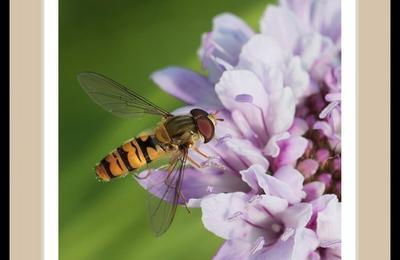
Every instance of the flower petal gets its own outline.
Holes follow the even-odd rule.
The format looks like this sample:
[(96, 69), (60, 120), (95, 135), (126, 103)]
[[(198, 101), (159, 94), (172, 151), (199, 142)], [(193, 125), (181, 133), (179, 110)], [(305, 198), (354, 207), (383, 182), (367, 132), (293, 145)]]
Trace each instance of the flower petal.
[(292, 90), (294, 95), (297, 99), (299, 99), (310, 94), (311, 94), (312, 90), (309, 86), (310, 81), (309, 74), (302, 68), (300, 57), (296, 56), (292, 58), (291, 58), (288, 64), (285, 75), (285, 86), (289, 86)]
[(264, 247), (264, 248), (254, 253), (249, 259), (256, 260), (263, 259), (286, 260), (292, 260), (307, 259), (308, 255), (316, 249), (318, 245), (318, 241), (314, 232), (311, 230), (305, 228), (301, 228), (296, 230), (294, 234), (287, 239), (280, 239), (274, 244), (268, 247)]
[(291, 89), (285, 86), (282, 91), (276, 92), (270, 95), (269, 100), (270, 98), (270, 103), (267, 117), (266, 118), (266, 122), (270, 135), (277, 134), (288, 130), (292, 124), (294, 119), (296, 102), (293, 93)]
[(274, 160), (273, 165), (276, 169), (280, 168), (281, 166), (288, 165), (293, 165), (297, 160), (299, 158), (303, 155), (307, 146), (308, 142), (304, 137), (298, 136), (292, 136), (289, 138), (281, 141), (277, 141), (280, 148), (280, 152), (278, 157)]
[(317, 211), (316, 228), (316, 232), (322, 244), (329, 244), (333, 242), (341, 241), (341, 205), (336, 196), (334, 195), (325, 195), (312, 202), (313, 206), (313, 211)]
[(257, 198), (253, 198), (255, 202), (264, 207), (264, 209), (267, 209), (269, 214), (276, 215), (280, 214), (281, 213), (285, 210), (286, 210), (288, 206), (288, 202), (284, 199), (275, 196), (267, 195), (263, 195), (258, 195), (259, 199), (257, 202)]
[(299, 203), (289, 207), (284, 211), (280, 214), (281, 219), (285, 225), (286, 228), (290, 227), (292, 228), (296, 228), (305, 227), (306, 225), (309, 221), (312, 215), (312, 208), (311, 204), (307, 203)]
[(267, 169), (269, 168), (269, 163), (267, 159), (263, 156), (261, 152), (257, 149), (249, 142), (245, 140), (237, 139), (232, 138), (226, 142), (226, 147), (231, 151), (238, 155), (240, 160), (248, 167), (254, 164), (258, 164)]
[(341, 243), (339, 243), (334, 247), (330, 248), (326, 248), (325, 250), (325, 254), (323, 259), (326, 260), (334, 260), (341, 259)]
[(315, 182), (311, 182), (304, 185), (304, 191), (305, 191), (307, 195), (304, 201), (308, 202), (316, 199), (321, 196), (324, 193), (325, 189), (325, 185), (323, 182), (317, 181), (313, 181)]
[[(303, 67), (308, 70), (311, 70), (314, 64), (318, 64), (319, 65), (313, 68), (319, 72), (321, 80), (325, 76), (327, 71), (331, 68), (324, 65), (330, 61), (334, 60), (334, 54), (337, 48), (334, 45), (331, 39), (321, 35), (317, 33), (312, 33), (314, 34), (305, 35), (301, 37), (299, 44), (299, 51)], [(317, 74), (316, 72), (312, 72), (312, 74)], [(320, 70), (323, 69), (323, 71)]]
[(284, 86), (284, 79), (283, 70), (280, 68), (275, 67), (271, 67), (270, 69), (264, 71), (264, 75), (262, 79), (263, 80), (263, 84), (267, 92), (267, 93), (271, 94), (276, 92), (281, 91)]
[(311, 22), (316, 30), (318, 30), (322, 34), (330, 37), (335, 41), (340, 40), (341, 34), (341, 1), (323, 0), (314, 1), (313, 8), (312, 18)]
[(296, 117), (294, 120), (293, 125), (290, 127), (289, 132), (291, 135), (296, 136), (301, 136), (305, 134), (309, 128), (307, 122), (304, 120), (300, 118)]
[(307, 159), (300, 161), (297, 166), (297, 169), (302, 173), (305, 178), (309, 178), (316, 173), (319, 167), (319, 163), (316, 160), (312, 159)]
[(263, 230), (245, 222), (241, 217), (244, 213), (246, 206), (248, 202), (249, 196), (244, 193), (238, 192), (225, 194), (223, 193), (209, 196), (204, 198), (201, 202), (202, 214), (202, 220), (205, 227), (211, 232), (225, 239), (239, 239), (245, 241), (254, 241), (257, 237), (262, 236)]
[(303, 188), (303, 184), (304, 178), (299, 171), (298, 171), (291, 166), (284, 166), (280, 168), (275, 172), (274, 177), (286, 183), (295, 191), (301, 191)]
[(289, 9), (293, 12), (294, 12), (297, 18), (298, 18), (301, 25), (304, 29), (310, 29), (310, 16), (312, 3), (316, 1), (313, 0), (280, 0), (279, 2), (281, 7)]
[(246, 118), (240, 110), (236, 109), (232, 111), (231, 112), (231, 117), (235, 124), (235, 127), (237, 127), (245, 138), (245, 139), (250, 140), (256, 143), (262, 142), (259, 137), (253, 130), (250, 124), (247, 120)]
[[(182, 184), (181, 192), (187, 201), (190, 199), (196, 199), (204, 197), (210, 194), (217, 193), (238, 191), (242, 190), (246, 191), (248, 189), (241, 179), (231, 175), (229, 172), (222, 172), (219, 169), (209, 168), (200, 172), (199, 170), (192, 168), (185, 168)], [(151, 172), (145, 179), (138, 179), (139, 184), (149, 192), (155, 196), (161, 198), (164, 194), (166, 190), (166, 186), (164, 182), (167, 172), (163, 170), (146, 170), (141, 172), (139, 176), (144, 177)], [(173, 199), (172, 192), (171, 195), (167, 195), (164, 199), (171, 203)], [(179, 203), (184, 203), (181, 199)]]
[(325, 121), (318, 121), (314, 123), (313, 128), (313, 129), (320, 130), (322, 131), (324, 135), (328, 137), (332, 137), (333, 135), (333, 130), (331, 126)]
[(285, 8), (274, 6), (272, 5), (267, 8), (261, 20), (260, 25), (262, 34), (273, 37), (278, 40), (281, 46), (286, 49), (292, 52), (295, 50), (298, 40), (299, 36), (302, 32), (299, 26), (299, 22), (297, 18), (294, 13), (289, 10)]
[[(259, 187), (263, 189), (266, 194), (274, 196), (285, 199), (290, 203), (296, 203), (300, 201), (304, 195), (302, 191), (302, 186), (303, 178), (299, 172), (289, 166), (281, 168), (272, 176), (266, 173), (265, 168), (260, 165), (254, 164), (249, 169), (240, 172), (244, 181), (248, 182), (249, 186), (254, 190), (258, 190), (255, 184), (257, 183)], [(278, 177), (275, 177), (276, 173)]]
[(232, 14), (228, 13), (224, 13), (215, 17), (213, 21), (213, 41), (219, 46), (223, 49), (223, 53), (214, 56), (221, 58), (232, 65), (236, 65), (238, 56), (243, 45), (252, 37), (254, 33), (252, 29), (240, 18)]
[(152, 80), (165, 91), (189, 104), (198, 104), (198, 103), (211, 105), (212, 106), (219, 106), (220, 103), (215, 93), (212, 85), (207, 78), (192, 71), (187, 69), (176, 67), (170, 67), (154, 72), (151, 76)]
[[(229, 110), (239, 110), (244, 116), (253, 130), (259, 137), (266, 139), (266, 132), (264, 120), (264, 115), (266, 114), (268, 106), (268, 96), (264, 88), (259, 80), (252, 72), (244, 70), (236, 70), (232, 71), (225, 71), (220, 80), (215, 87), (216, 92), (223, 105)], [(251, 96), (253, 97), (252, 103), (245, 103), (237, 101), (236, 97), (243, 94)]]
[(254, 246), (253, 243), (247, 242), (248, 241), (234, 240), (228, 240), (221, 246), (217, 253), (213, 258), (213, 260), (238, 260), (247, 259), (250, 255)]
[(242, 20), (238, 17), (229, 13), (225, 13), (215, 17), (213, 21), (213, 28), (212, 32), (208, 33), (203, 36), (202, 45), (198, 53), (202, 60), (204, 67), (208, 70), (210, 79), (213, 83), (217, 82), (223, 72), (227, 67), (220, 64), (227, 64), (233, 66), (237, 64), (239, 54), (242, 47), (254, 33), (252, 29)]
[(239, 62), (237, 68), (241, 69), (245, 69), (253, 71), (261, 80), (265, 84), (266, 72), (273, 68), (278, 69), (283, 68), (285, 60), (288, 54), (280, 45), (278, 41), (271, 37), (259, 34), (252, 37), (243, 47), (239, 57)]
[(269, 140), (263, 151), (265, 155), (269, 156), (274, 157), (274, 158), (278, 156), (280, 152), (280, 148), (278, 144), (278, 141), (289, 139), (290, 135), (288, 132), (283, 132), (272, 136)]
[(275, 241), (277, 233), (267, 232), (267, 228), (272, 224), (278, 222), (273, 216), (284, 212), (287, 207), (287, 201), (274, 196), (264, 195), (260, 195), (252, 197), (247, 194), (239, 192), (234, 193), (210, 195), (202, 199), (201, 206), (203, 214), (202, 218), (204, 226), (210, 231), (219, 236), (226, 239), (236, 239), (244, 241), (250, 241), (254, 242), (263, 237), (268, 241)]
[(244, 182), (246, 182), (250, 187), (256, 194), (259, 193), (260, 186), (259, 186), (255, 171), (256, 172), (262, 172), (260, 173), (267, 171), (260, 165), (253, 165), (247, 169), (240, 171), (240, 173)]

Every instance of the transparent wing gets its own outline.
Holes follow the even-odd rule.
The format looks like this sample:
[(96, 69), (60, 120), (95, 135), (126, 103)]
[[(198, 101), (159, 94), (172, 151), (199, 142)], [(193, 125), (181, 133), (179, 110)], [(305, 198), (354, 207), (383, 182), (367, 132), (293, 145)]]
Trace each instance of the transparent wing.
[[(180, 193), (187, 156), (187, 150), (185, 150), (171, 163), (168, 172), (164, 180), (149, 189), (149, 193), (148, 208), (151, 226), (152, 229), (156, 236), (161, 236), (170, 226), (176, 213), (177, 205), (181, 202), (185, 202), (182, 197), (180, 201), (181, 193)], [(160, 194), (160, 197), (153, 195), (154, 194)]]
[(141, 116), (144, 114), (148, 114), (164, 116), (172, 116), (169, 112), (159, 107), (132, 90), (102, 75), (92, 72), (83, 72), (77, 75), (77, 79), (84, 90), (94, 101), (96, 103), (106, 110), (119, 117), (130, 117)]

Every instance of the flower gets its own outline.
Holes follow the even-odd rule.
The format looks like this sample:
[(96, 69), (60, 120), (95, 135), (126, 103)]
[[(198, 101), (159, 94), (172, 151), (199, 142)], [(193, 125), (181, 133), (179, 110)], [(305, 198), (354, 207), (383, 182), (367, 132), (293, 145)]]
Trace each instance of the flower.
[[(196, 145), (209, 156), (207, 160), (192, 150), (189, 154), (202, 168), (187, 167), (183, 178), (181, 192), (189, 207), (202, 207), (204, 226), (210, 231), (226, 240), (214, 259), (335, 259), (341, 256), (340, 217), (341, 181), (341, 56), (340, 0), (282, 0), (278, 6), (268, 6), (261, 19), (259, 33), (252, 30), (244, 21), (232, 14), (224, 13), (213, 19), (213, 31), (204, 34), (198, 54), (208, 75), (202, 75), (185, 68), (169, 67), (152, 74), (152, 80), (165, 91), (186, 102), (187, 106), (177, 109), (174, 114), (186, 114), (196, 106), (210, 112), (218, 110), (224, 121), (216, 126), (215, 138), (209, 143)], [(160, 198), (165, 170), (157, 169), (147, 178), (139, 181), (141, 185)], [(148, 171), (143, 171), (140, 176), (147, 176)]]
[(245, 194), (241, 193), (231, 193), (229, 194), (220, 194), (214, 195), (202, 200), (203, 223), (207, 229), (227, 240), (217, 254), (214, 259), (305, 259), (309, 254), (317, 249), (319, 243), (316, 235), (311, 229), (305, 228), (310, 219), (312, 212), (311, 204), (301, 203), (291, 206), (284, 200), (274, 196), (262, 195), (256, 199), (249, 200)]
[[(253, 170), (253, 177), (248, 183), (253, 186), (257, 184), (264, 189), (264, 194), (256, 196), (239, 192), (224, 194), (213, 194), (201, 200), (201, 206), (203, 214), (202, 219), (206, 229), (227, 240), (220, 249), (214, 259), (331, 259), (327, 256), (335, 256), (340, 258), (340, 227), (341, 223), (340, 210), (340, 204), (335, 195), (324, 195), (308, 203), (296, 203), (292, 204), (280, 194), (287, 194), (281, 185), (276, 185), (274, 193), (269, 191), (268, 185), (265, 181), (267, 174), (257, 176)], [(276, 179), (272, 175), (267, 178)]]

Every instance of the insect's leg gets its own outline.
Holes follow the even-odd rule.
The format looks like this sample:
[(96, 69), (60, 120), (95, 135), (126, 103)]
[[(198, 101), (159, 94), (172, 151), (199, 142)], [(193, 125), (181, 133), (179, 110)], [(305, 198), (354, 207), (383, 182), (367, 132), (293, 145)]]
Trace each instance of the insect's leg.
[(145, 176), (141, 177), (135, 174), (133, 174), (134, 177), (141, 180), (148, 178), (151, 174), (151, 169), (149, 169), (147, 174)]
[(194, 166), (197, 168), (205, 168), (205, 166), (203, 165), (198, 164), (196, 161), (189, 156), (187, 156), (187, 160)]
[(187, 201), (185, 197), (184, 196), (181, 191), (179, 191), (179, 195), (182, 199), (185, 207), (189, 214), (191, 213), (191, 212), (187, 205)]
[(211, 157), (206, 154), (199, 149), (198, 147), (194, 146), (192, 149), (202, 156), (208, 159), (211, 158)]
[(226, 170), (226, 166), (218, 162), (212, 162), (213, 157), (208, 157), (208, 160), (201, 164), (199, 164), (190, 157), (188, 156), (187, 158), (195, 167), (200, 169), (202, 168), (211, 167), (215, 167), (224, 170)]

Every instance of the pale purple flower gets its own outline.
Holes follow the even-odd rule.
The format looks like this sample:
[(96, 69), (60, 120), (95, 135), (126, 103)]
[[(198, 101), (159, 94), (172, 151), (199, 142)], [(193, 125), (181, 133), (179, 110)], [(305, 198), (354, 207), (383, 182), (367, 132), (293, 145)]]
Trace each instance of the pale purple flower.
[(256, 198), (249, 198), (246, 194), (240, 193), (232, 193), (228, 194), (220, 194), (212, 195), (202, 200), (201, 204), (203, 216), (202, 219), (206, 228), (215, 234), (227, 240), (213, 259), (305, 259), (311, 253), (317, 249), (319, 242), (315, 232), (306, 227), (312, 215), (312, 206), (307, 203), (300, 203), (291, 206), (283, 199), (270, 195), (261, 195)]
[[(262, 195), (254, 196), (239, 192), (225, 194), (213, 194), (201, 200), (203, 215), (202, 219), (206, 229), (227, 240), (213, 259), (332, 259), (340, 258), (341, 235), (340, 230), (341, 221), (340, 210), (340, 204), (335, 195), (325, 195), (308, 203), (299, 203), (291, 204), (285, 199), (276, 194), (272, 195), (268, 192)], [(267, 187), (260, 179), (257, 184), (269, 191)]]
[(213, 20), (213, 31), (203, 34), (202, 39), (202, 45), (198, 52), (200, 58), (201, 58), (203, 67), (208, 71), (208, 77), (212, 83), (216, 83), (226, 69), (236, 66), (238, 61), (238, 57), (242, 47), (254, 34), (253, 30), (242, 20), (234, 15), (232, 14), (227, 13), (216, 16)]
[(290, 0), (281, 0), (279, 6), (271, 6), (267, 8), (260, 23), (261, 27), (261, 32), (278, 40), (280, 45), (291, 51), (294, 55), (298, 55), (301, 59), (303, 67), (310, 71), (311, 78), (315, 79), (318, 83), (324, 76), (329, 67), (340, 62), (341, 16), (341, 2), (337, 0), (308, 0), (304, 1)]
[[(204, 168), (186, 168), (182, 186), (182, 193), (189, 207), (202, 207), (204, 226), (210, 231), (226, 240), (214, 259), (341, 259), (340, 209), (341, 189), (341, 41), (340, 0), (281, 0), (279, 5), (268, 6), (260, 21), (260, 33), (253, 31), (244, 21), (232, 14), (226, 13), (213, 18), (213, 31), (204, 34), (198, 54), (207, 75), (202, 75), (185, 68), (171, 67), (157, 71), (152, 76), (153, 81), (167, 92), (184, 101), (188, 105), (177, 110), (174, 114), (186, 114), (193, 108), (198, 107), (210, 112), (219, 111), (219, 116), (225, 120), (217, 123), (215, 138), (207, 144), (198, 144), (200, 149), (210, 157), (206, 159), (191, 151), (190, 156)], [(165, 170), (157, 169), (147, 178), (138, 182), (153, 195), (160, 196), (163, 190)], [(146, 170), (141, 175), (148, 175)]]

